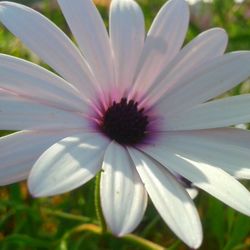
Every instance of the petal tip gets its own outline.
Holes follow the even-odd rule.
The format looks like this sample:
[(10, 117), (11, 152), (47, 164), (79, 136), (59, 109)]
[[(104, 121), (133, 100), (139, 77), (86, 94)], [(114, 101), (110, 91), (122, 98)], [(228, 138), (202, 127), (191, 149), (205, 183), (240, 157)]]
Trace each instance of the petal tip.
[(130, 233), (132, 231), (125, 230), (122, 228), (116, 228), (109, 226), (111, 231), (113, 235), (119, 238), (123, 237)]
[(202, 228), (200, 228), (200, 232), (195, 235), (195, 237), (194, 237), (190, 240), (188, 241), (190, 242), (186, 241), (186, 243), (189, 247), (193, 249), (197, 249), (201, 247), (199, 246), (201, 246), (203, 241), (203, 237)]

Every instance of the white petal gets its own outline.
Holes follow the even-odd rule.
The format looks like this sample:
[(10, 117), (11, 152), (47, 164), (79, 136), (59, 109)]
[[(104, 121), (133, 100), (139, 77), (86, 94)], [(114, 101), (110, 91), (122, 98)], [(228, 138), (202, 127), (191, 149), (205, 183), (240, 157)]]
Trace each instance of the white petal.
[(141, 178), (150, 197), (156, 208), (164, 220), (178, 237), (186, 243), (189, 247), (198, 248), (202, 241), (202, 229), (198, 213), (191, 199), (187, 193), (169, 172), (161, 166), (139, 151), (133, 149), (129, 149), (130, 154), (135, 164)]
[(195, 188), (186, 188), (187, 193), (188, 193), (191, 198), (191, 199), (195, 199), (196, 198), (198, 194), (198, 190)]
[(114, 82), (113, 63), (112, 61), (110, 44), (108, 36), (107, 31), (101, 17), (92, 0), (76, 0), (72, 1), (64, 0), (57, 0), (67, 21), (71, 30), (75, 37), (77, 41), (82, 52), (87, 60), (93, 71), (99, 83), (103, 88), (103, 90), (108, 87)]
[(204, 129), (224, 127), (230, 126), (242, 123), (246, 123), (250, 122), (250, 114), (249, 110), (250, 104), (250, 94), (244, 94), (246, 95), (235, 96), (222, 99), (198, 105), (187, 111), (183, 113), (178, 114), (170, 119), (164, 118), (163, 122), (165, 127), (167, 131), (172, 130), (185, 130)]
[(195, 159), (188, 159), (182, 156), (178, 150), (171, 146), (167, 147), (162, 147), (158, 145), (155, 147), (143, 147), (143, 151), (147, 153), (152, 157), (168, 168), (177, 173), (181, 175), (190, 181), (196, 186), (204, 190), (228, 205), (244, 214), (250, 216), (250, 194), (246, 188), (243, 185), (221, 169), (215, 166), (210, 165), (200, 162)]
[(207, 63), (202, 65), (187, 76), (186, 79), (182, 79), (183, 83), (177, 83), (178, 87), (173, 89), (166, 94), (156, 106), (160, 113), (169, 118), (175, 115), (179, 112), (185, 112), (192, 107), (207, 101), (229, 90), (248, 78), (250, 74), (250, 52), (240, 51), (242, 52), (233, 52), (214, 59)]
[(78, 96), (78, 92), (74, 88), (74, 87), (59, 77), (45, 69), (39, 66), (24, 60), (9, 56), (0, 54), (0, 87), (8, 91), (13, 92), (21, 96), (30, 98), (37, 102), (45, 103), (51, 106), (55, 106), (62, 109), (67, 109), (80, 112), (86, 111), (87, 107), (85, 102)]
[(0, 186), (11, 184), (26, 179), (33, 165), (40, 155), (49, 147), (54, 143), (59, 140), (65, 136), (69, 133), (64, 131), (58, 132), (23, 131), (6, 136), (0, 138), (0, 149), (1, 147), (0, 156)]
[(175, 56), (179, 51), (183, 43), (186, 33), (188, 26), (189, 17), (189, 13), (188, 4), (183, 0), (170, 0), (163, 6), (157, 15), (149, 31), (146, 39), (145, 44), (139, 63), (137, 70), (138, 72), (135, 87), (135, 91), (139, 85), (144, 86), (151, 85), (155, 79), (158, 75)]
[[(219, 28), (213, 28), (202, 33), (194, 39), (181, 50), (177, 55), (162, 71), (156, 79), (147, 93), (145, 101), (149, 100), (151, 104), (153, 103), (163, 96), (166, 92), (170, 92), (172, 89), (180, 87), (180, 84), (182, 84), (184, 79), (186, 79), (190, 73), (194, 71), (198, 68), (203, 64), (208, 62), (217, 57), (222, 55), (225, 51), (227, 44), (228, 38), (226, 33), (223, 29)], [(144, 84), (141, 86), (141, 90), (145, 93), (147, 89)]]
[(37, 161), (31, 171), (28, 181), (29, 190), (35, 197), (50, 196), (70, 191), (82, 185), (94, 177), (96, 173), (100, 170), (105, 149), (108, 144), (108, 140), (100, 135), (92, 133), (84, 133), (69, 137), (68, 137), (56, 143), (43, 153), (41, 157)]
[(82, 129), (88, 129), (90, 126), (86, 118), (80, 115), (58, 109), (41, 104), (36, 103), (28, 99), (21, 98), (15, 95), (9, 95), (4, 93), (0, 93), (0, 130), (21, 130), (44, 129), (62, 129), (66, 128), (75, 129), (77, 128)]
[(78, 50), (66, 35), (60, 30), (49, 20), (39, 13), (23, 5), (3, 1), (0, 4), (0, 20), (11, 32), (22, 40), (26, 45), (38, 55), (48, 64), (58, 72), (62, 77), (76, 86), (80, 91), (81, 89), (83, 95), (87, 98), (88, 94), (92, 94), (93, 88), (92, 83), (93, 81), (88, 66)]
[(114, 0), (111, 2), (110, 13), (110, 35), (111, 43), (114, 55), (114, 60), (116, 68), (117, 80), (117, 84), (121, 93), (131, 86), (142, 49), (144, 44), (145, 34), (144, 19), (143, 14), (140, 8), (137, 3), (133, 0)]
[(143, 185), (135, 169), (135, 167), (126, 149), (113, 141), (109, 146), (105, 154), (103, 164), (103, 170), (101, 178), (101, 200), (104, 216), (109, 226), (114, 234), (121, 236), (134, 230), (140, 222), (144, 214), (147, 203), (147, 194)]
[(204, 163), (221, 168), (232, 175), (238, 178), (250, 179), (250, 132), (238, 129), (230, 128), (226, 129), (222, 129), (204, 130), (177, 132), (163, 134), (159, 137), (158, 144), (175, 149), (179, 154), (188, 158)]

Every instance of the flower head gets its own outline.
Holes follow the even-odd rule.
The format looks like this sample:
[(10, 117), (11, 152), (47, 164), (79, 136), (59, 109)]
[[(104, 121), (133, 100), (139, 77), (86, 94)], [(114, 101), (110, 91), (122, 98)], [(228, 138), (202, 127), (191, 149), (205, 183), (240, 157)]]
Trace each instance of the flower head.
[(182, 48), (188, 25), (189, 13), (187, 3), (183, 0), (170, 0), (162, 7), (145, 38), (144, 19), (140, 8), (134, 0), (112, 0), (110, 10), (109, 35), (92, 0), (57, 0), (78, 44), (79, 49), (70, 41), (68, 37), (44, 16), (25, 6), (4, 1), (0, 3), (0, 21), (52, 68), (58, 75), (27, 61), (1, 54), (0, 59), (0, 130), (22, 130), (0, 139), (1, 152), (0, 156), (1, 168), (0, 183), (4, 185), (28, 178), (29, 191), (35, 196), (49, 196), (69, 191), (82, 185), (92, 178), (102, 169), (101, 180), (101, 202), (104, 216), (112, 232), (118, 235), (123, 235), (132, 231), (142, 219), (149, 195), (159, 213), (176, 235), (192, 248), (200, 247), (202, 239), (202, 231), (199, 217), (193, 202), (185, 188), (193, 185), (204, 190), (242, 213), (250, 215), (250, 193), (234, 178), (249, 178), (250, 174), (249, 163), (250, 133), (239, 129), (226, 127), (250, 121), (250, 95), (231, 97), (214, 101), (208, 101), (227, 91), (246, 79), (250, 74), (250, 53), (242, 51), (224, 54), (227, 42), (227, 36), (223, 29), (217, 28), (206, 31)]

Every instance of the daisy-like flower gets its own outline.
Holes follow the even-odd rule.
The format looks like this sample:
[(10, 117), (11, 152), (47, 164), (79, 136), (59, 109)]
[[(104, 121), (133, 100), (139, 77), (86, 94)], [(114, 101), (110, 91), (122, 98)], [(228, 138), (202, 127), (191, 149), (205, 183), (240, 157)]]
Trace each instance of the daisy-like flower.
[(58, 75), (24, 60), (0, 54), (0, 130), (22, 130), (0, 139), (0, 184), (4, 185), (28, 178), (29, 191), (36, 197), (54, 195), (69, 191), (82, 185), (92, 178), (102, 169), (100, 188), (103, 213), (107, 223), (114, 234), (121, 236), (134, 230), (143, 217), (149, 196), (161, 216), (175, 234), (193, 249), (199, 247), (202, 241), (202, 232), (200, 220), (194, 204), (192, 200), (181, 183), (192, 183), (242, 213), (250, 216), (250, 193), (236, 179), (250, 177), (249, 161), (250, 157), (250, 133), (240, 129), (226, 127), (250, 121), (250, 95), (235, 96), (213, 101), (211, 99), (227, 91), (246, 79), (250, 74), (250, 52), (237, 52), (224, 54), (227, 42), (227, 36), (223, 29), (217, 28), (206, 31), (181, 49), (188, 26), (189, 14), (187, 3), (183, 0), (170, 0), (162, 8), (156, 17), (145, 39), (144, 19), (140, 8), (134, 0), (112, 0), (110, 10), (109, 36), (97, 10), (91, 0), (57, 0), (80, 49), (71, 42), (67, 36), (45, 17), (30, 8), (14, 3), (0, 2), (0, 20), (10, 31), (18, 37), (34, 52), (40, 56)]

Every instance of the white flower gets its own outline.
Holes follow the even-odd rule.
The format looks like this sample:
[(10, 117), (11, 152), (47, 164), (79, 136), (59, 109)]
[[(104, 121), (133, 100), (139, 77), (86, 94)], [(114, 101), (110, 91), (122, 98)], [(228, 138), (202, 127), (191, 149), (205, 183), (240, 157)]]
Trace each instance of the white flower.
[(200, 247), (202, 239), (202, 230), (198, 214), (191, 198), (178, 180), (178, 176), (184, 177), (197, 187), (204, 190), (242, 213), (250, 215), (250, 194), (235, 178), (250, 178), (250, 133), (240, 129), (224, 127), (250, 122), (250, 95), (236, 96), (210, 102), (206, 102), (225, 92), (244, 80), (250, 75), (250, 52), (236, 52), (223, 55), (227, 44), (227, 34), (221, 29), (211, 29), (201, 34), (181, 50), (188, 26), (189, 12), (187, 4), (184, 0), (170, 0), (162, 8), (156, 17), (145, 39), (143, 14), (134, 0), (113, 0), (111, 4), (109, 32), (109, 37), (99, 14), (91, 0), (57, 0), (77, 41), (80, 50), (53, 24), (43, 16), (31, 9), (18, 4), (7, 2), (0, 2), (0, 21), (59, 74), (59, 76), (29, 62), (6, 55), (0, 55), (0, 130), (23, 130), (17, 133), (1, 138), (0, 166), (1, 170), (0, 183), (4, 185), (28, 178), (29, 191), (35, 196), (49, 196), (69, 191), (82, 185), (95, 176), (102, 167), (101, 186), (101, 200), (104, 216), (113, 233), (120, 236), (130, 232), (138, 225), (142, 218), (147, 204), (147, 192), (162, 218), (176, 235), (192, 248)]
[(190, 5), (194, 5), (200, 2), (210, 3), (214, 1), (212, 0), (186, 0)]

